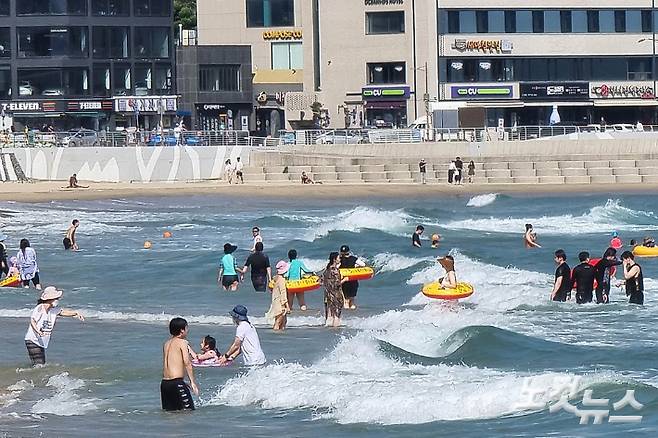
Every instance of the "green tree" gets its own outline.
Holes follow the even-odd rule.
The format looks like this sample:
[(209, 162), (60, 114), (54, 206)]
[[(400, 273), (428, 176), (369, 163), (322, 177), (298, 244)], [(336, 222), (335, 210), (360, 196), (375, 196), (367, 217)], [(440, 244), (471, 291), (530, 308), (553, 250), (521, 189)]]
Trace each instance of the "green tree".
[(197, 25), (196, 12), (196, 0), (174, 0), (174, 23), (177, 28), (179, 24), (182, 24), (183, 29), (195, 29)]

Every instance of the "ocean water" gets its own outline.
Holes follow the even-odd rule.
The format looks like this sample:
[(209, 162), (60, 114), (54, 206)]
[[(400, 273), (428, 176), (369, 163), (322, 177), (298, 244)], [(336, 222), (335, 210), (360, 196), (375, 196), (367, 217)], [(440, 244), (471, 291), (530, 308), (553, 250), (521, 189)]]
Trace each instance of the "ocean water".
[[(37, 251), (43, 285), (53, 284), (66, 290), (62, 305), (82, 311), (88, 321), (59, 319), (48, 353), (48, 366), (30, 369), (23, 338), (37, 295), (34, 290), (0, 289), (0, 430), (6, 437), (171, 436), (417, 437), (458, 436), (466, 437), (551, 436), (587, 437), (654, 436), (658, 427), (658, 387), (656, 346), (658, 339), (658, 260), (640, 260), (646, 279), (645, 307), (629, 305), (621, 290), (613, 288), (611, 305), (599, 306), (548, 301), (554, 268), (552, 251), (564, 247), (573, 266), (581, 249), (600, 257), (615, 229), (625, 241), (658, 232), (658, 195), (509, 196), (491, 195), (367, 200), (356, 206), (347, 200), (291, 200), (202, 196), (197, 197), (63, 202), (40, 204), (1, 203), (3, 229), (11, 254), (25, 236)], [(263, 319), (271, 297), (254, 291), (248, 282), (235, 293), (223, 292), (216, 284), (217, 266), (224, 241), (238, 244), (237, 260), (246, 259), (253, 225), (261, 226), (268, 255), (274, 263), (295, 247), (308, 266), (321, 270), (329, 252), (346, 243), (378, 271), (374, 279), (362, 283), (358, 298), (359, 310), (345, 312), (343, 329), (323, 328), (321, 290), (307, 294), (308, 312), (294, 311), (285, 334), (273, 334)], [(235, 330), (227, 313), (235, 304), (246, 304), (258, 329), (268, 365), (251, 370), (240, 366), (196, 371), (202, 392), (194, 413), (165, 413), (160, 410), (161, 346), (168, 336), (167, 323), (172, 316), (184, 316), (190, 323), (190, 341), (196, 349), (202, 336), (215, 335), (222, 350), (231, 343)], [(449, 252), (455, 256), (458, 279), (474, 284), (476, 293), (462, 302), (449, 304), (427, 299), (419, 293), (421, 285), (442, 275), (434, 259)], [(428, 235), (438, 231), (444, 239), (439, 250), (411, 248), (410, 235), (417, 224), (424, 224)], [(578, 424), (589, 409), (609, 410), (608, 416), (642, 415), (641, 422), (590, 424)], [(82, 251), (68, 254), (61, 249), (62, 234), (73, 217), (81, 220), (78, 238)], [(542, 250), (525, 251), (520, 238), (526, 222), (535, 224)], [(550, 412), (564, 390), (578, 410)], [(623, 398), (632, 389), (641, 409), (628, 406), (615, 411), (612, 404)], [(582, 400), (591, 390), (591, 398), (609, 399), (609, 407), (589, 406)], [(145, 240), (154, 242), (151, 250), (141, 249)], [(161, 238), (165, 229), (173, 232), (172, 239)]]

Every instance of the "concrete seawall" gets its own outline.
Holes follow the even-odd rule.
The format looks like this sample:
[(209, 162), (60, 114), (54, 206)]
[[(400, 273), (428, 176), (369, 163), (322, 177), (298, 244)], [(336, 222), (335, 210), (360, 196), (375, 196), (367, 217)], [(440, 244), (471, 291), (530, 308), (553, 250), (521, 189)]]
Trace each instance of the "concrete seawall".
[(76, 173), (80, 181), (107, 182), (159, 182), (192, 181), (222, 178), (225, 160), (229, 158), (234, 162), (240, 156), (246, 167), (249, 162), (250, 148), (241, 146), (211, 146), (193, 147), (187, 146), (175, 147), (132, 147), (114, 148), (110, 147), (48, 148), (3, 148), (1, 152), (14, 154), (27, 178), (39, 180), (67, 180), (72, 174)]

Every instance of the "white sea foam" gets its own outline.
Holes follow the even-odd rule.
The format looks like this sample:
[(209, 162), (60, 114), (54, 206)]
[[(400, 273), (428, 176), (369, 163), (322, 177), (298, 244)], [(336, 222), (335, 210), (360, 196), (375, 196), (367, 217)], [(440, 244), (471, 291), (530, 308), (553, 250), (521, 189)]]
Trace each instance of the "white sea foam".
[(431, 262), (434, 258), (417, 258), (407, 257), (399, 254), (385, 253), (380, 253), (375, 256), (372, 262), (372, 266), (379, 272), (394, 272), (408, 269), (419, 264), (424, 263)]
[(605, 205), (592, 207), (589, 212), (579, 216), (568, 215), (517, 218), (507, 217), (509, 218), (494, 217), (479, 219), (468, 219), (451, 221), (443, 226), (448, 229), (459, 230), (465, 229), (485, 232), (508, 233), (522, 233), (526, 223), (532, 223), (537, 233), (551, 235), (605, 233), (615, 230), (627, 231), (658, 230), (658, 219), (652, 211), (638, 211), (622, 206), (619, 200), (610, 200)]
[[(417, 424), (443, 420), (448, 421), (483, 419), (528, 413), (527, 400), (522, 393), (523, 384), (527, 376), (521, 373), (505, 372), (461, 366), (405, 364), (387, 357), (380, 349), (378, 343), (364, 332), (352, 338), (342, 340), (328, 356), (309, 366), (297, 364), (279, 363), (251, 370), (246, 374), (231, 379), (205, 404), (236, 406), (257, 405), (267, 409), (311, 409), (318, 418), (327, 418), (342, 424), (366, 423), (385, 424)], [(532, 376), (533, 387), (548, 389), (556, 388), (570, 378), (568, 374), (545, 373)], [(544, 404), (555, 399), (549, 395), (540, 400)]]
[(49, 414), (61, 416), (66, 416), (83, 415), (88, 412), (98, 409), (96, 404), (98, 400), (91, 398), (82, 398), (76, 391), (85, 388), (85, 382), (80, 379), (70, 377), (68, 372), (64, 372), (50, 377), (46, 385), (48, 387), (54, 388), (55, 394), (49, 398), (42, 399), (35, 403), (31, 409), (32, 413), (39, 414)]
[(32, 382), (29, 382), (25, 380), (21, 380), (11, 385), (6, 388), (6, 392), (4, 391), (0, 391), (0, 409), (8, 407), (13, 405), (17, 403), (21, 394), (25, 391), (32, 388), (33, 386)]
[(497, 198), (498, 194), (494, 193), (489, 194), (484, 194), (475, 196), (470, 199), (467, 203), (467, 207), (481, 207), (492, 204)]

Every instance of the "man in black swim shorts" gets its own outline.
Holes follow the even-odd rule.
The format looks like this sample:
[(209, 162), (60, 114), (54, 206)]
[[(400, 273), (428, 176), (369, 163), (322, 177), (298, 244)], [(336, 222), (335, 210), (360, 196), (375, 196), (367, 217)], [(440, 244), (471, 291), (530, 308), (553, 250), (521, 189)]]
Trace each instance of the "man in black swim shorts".
[[(196, 384), (190, 358), (189, 349), (189, 344), (186, 338), (188, 331), (188, 325), (186, 320), (182, 318), (173, 318), (169, 324), (169, 330), (172, 337), (163, 345), (163, 378), (161, 384), (161, 395), (162, 409), (169, 411), (189, 409), (194, 411), (195, 407), (189, 388), (198, 396), (199, 390)], [(189, 387), (183, 379), (186, 372), (190, 382)]]

